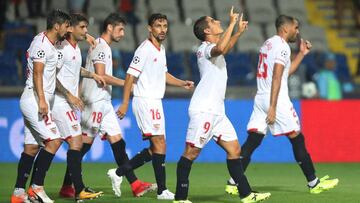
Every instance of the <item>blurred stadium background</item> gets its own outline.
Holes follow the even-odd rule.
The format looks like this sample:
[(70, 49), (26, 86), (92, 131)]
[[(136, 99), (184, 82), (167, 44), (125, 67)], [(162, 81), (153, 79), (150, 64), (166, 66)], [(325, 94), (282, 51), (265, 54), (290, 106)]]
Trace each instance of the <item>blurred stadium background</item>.
[[(305, 57), (299, 69), (289, 80), (290, 95), (299, 114), (309, 150), (315, 162), (356, 162), (360, 162), (360, 88), (360, 0), (354, 0), (0, 0), (0, 166), (13, 170), (9, 176), (5, 173), (0, 173), (0, 182), (7, 188), (0, 188), (0, 202), (7, 201), (2, 197), (10, 195), (15, 176), (16, 163), (22, 151), (23, 139), (23, 124), (18, 101), (24, 85), (26, 64), (25, 53), (34, 35), (46, 29), (46, 13), (55, 7), (70, 12), (82, 12), (89, 18), (89, 33), (97, 38), (102, 20), (111, 12), (121, 12), (128, 22), (125, 38), (119, 43), (113, 43), (114, 76), (124, 78), (135, 49), (147, 36), (147, 16), (155, 11), (166, 14), (169, 19), (169, 34), (165, 42), (169, 72), (180, 78), (199, 82), (199, 74), (196, 64), (195, 50), (199, 42), (192, 34), (192, 23), (199, 17), (205, 15), (213, 16), (223, 21), (223, 27), (227, 26), (229, 8), (234, 4), (236, 11), (243, 12), (249, 23), (249, 30), (243, 34), (234, 50), (226, 56), (229, 77), (226, 106), (228, 116), (236, 128), (240, 142), (243, 143), (246, 137), (246, 125), (251, 113), (256, 87), (257, 52), (262, 43), (269, 37), (275, 34), (274, 22), (277, 15), (285, 14), (297, 17), (301, 24), (300, 31), (301, 37), (312, 42), (314, 48), (309, 55)], [(164, 101), (164, 107), (166, 116), (168, 150), (167, 161), (176, 163), (183, 149), (188, 120), (187, 109), (191, 93), (174, 88), (168, 87)], [(255, 154), (253, 160), (257, 162), (275, 163), (282, 162), (293, 162), (291, 147), (285, 137), (275, 138), (269, 136)], [(341, 96), (332, 101), (321, 93), (320, 76), (329, 58), (335, 62), (334, 75), (340, 87), (332, 91), (340, 91)], [(132, 155), (147, 145), (141, 141), (134, 116), (130, 115), (120, 122), (128, 147), (128, 152)], [(85, 162), (114, 162), (108, 145), (97, 139), (91, 151), (85, 158)], [(204, 151), (198, 161), (205, 162), (224, 162), (224, 154), (212, 142)], [(357, 173), (354, 165), (334, 164), (340, 170), (334, 173), (338, 175), (349, 166), (348, 173)], [(114, 87), (113, 94), (115, 109), (119, 104), (123, 90)], [(65, 144), (56, 155), (55, 162), (64, 162), (66, 153)], [(352, 198), (346, 202), (360, 202), (360, 198), (350, 191), (344, 192)], [(84, 60), (88, 47), (87, 43), (80, 43)], [(99, 173), (104, 173), (108, 164), (103, 163), (104, 169), (93, 170)], [(343, 202), (337, 198), (341, 193), (332, 196), (334, 202)], [(302, 181), (300, 170), (295, 172)], [(358, 178), (356, 185), (353, 189), (360, 188)], [(296, 44), (292, 46), (294, 54), (297, 50)], [(223, 183), (226, 178), (225, 174), (219, 181)], [(171, 176), (170, 181), (174, 184), (175, 177)], [(313, 202), (311, 200), (297, 201), (292, 202)], [(285, 199), (272, 202), (287, 202)], [(324, 164), (326, 170), (332, 166)], [(210, 202), (206, 199), (199, 202)], [(269, 189), (264, 186), (261, 190)], [(348, 180), (353, 180), (351, 175)]]

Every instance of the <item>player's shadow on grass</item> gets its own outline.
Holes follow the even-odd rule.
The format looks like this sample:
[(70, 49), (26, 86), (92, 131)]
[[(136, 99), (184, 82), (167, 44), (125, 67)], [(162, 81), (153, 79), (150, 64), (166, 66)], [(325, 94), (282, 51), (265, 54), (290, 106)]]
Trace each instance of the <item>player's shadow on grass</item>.
[(270, 192), (274, 191), (289, 192), (294, 192), (298, 193), (300, 191), (298, 190), (293, 190), (289, 187), (287, 186), (256, 186), (252, 187), (253, 192), (254, 191), (261, 192)]

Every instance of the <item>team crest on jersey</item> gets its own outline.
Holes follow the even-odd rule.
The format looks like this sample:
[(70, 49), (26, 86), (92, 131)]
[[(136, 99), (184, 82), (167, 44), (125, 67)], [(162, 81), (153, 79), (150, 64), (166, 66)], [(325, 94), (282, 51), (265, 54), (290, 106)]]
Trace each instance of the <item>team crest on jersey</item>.
[(137, 56), (136, 55), (133, 59), (133, 63), (136, 64), (140, 62), (140, 58)]
[(74, 124), (76, 125), (72, 125), (72, 127), (76, 132), (78, 129), (78, 124)]
[(288, 51), (282, 50), (280, 54), (281, 54), (281, 57), (287, 57), (288, 53), (286, 52)]
[(98, 58), (101, 60), (105, 59), (105, 53), (103, 52), (99, 52), (98, 54)]
[(159, 129), (160, 128), (160, 124), (155, 124), (153, 125), (155, 129)]
[(54, 134), (58, 133), (57, 132), (57, 131), (56, 127), (52, 127), (54, 128), (50, 128), (51, 132)]
[(58, 50), (58, 60), (60, 60), (64, 57), (63, 56), (62, 52), (59, 52)]
[(205, 144), (206, 140), (206, 138), (205, 137), (201, 137), (200, 136), (199, 141), (201, 145)]
[(43, 50), (38, 50), (37, 53), (37, 57), (40, 58), (44, 58), (45, 56), (45, 51)]

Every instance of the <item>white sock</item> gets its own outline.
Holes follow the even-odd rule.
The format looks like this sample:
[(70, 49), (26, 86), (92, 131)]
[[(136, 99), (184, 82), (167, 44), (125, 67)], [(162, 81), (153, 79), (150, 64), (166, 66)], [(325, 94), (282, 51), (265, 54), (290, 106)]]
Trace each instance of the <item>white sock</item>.
[(230, 184), (235, 185), (236, 184), (233, 179), (234, 178), (231, 178), (228, 180)]
[(16, 196), (20, 195), (25, 193), (25, 189), (23, 188), (15, 188), (13, 194)]
[(309, 182), (308, 181), (308, 186), (312, 188), (312, 187), (316, 186), (317, 183), (319, 179), (317, 178), (315, 178), (315, 179)]

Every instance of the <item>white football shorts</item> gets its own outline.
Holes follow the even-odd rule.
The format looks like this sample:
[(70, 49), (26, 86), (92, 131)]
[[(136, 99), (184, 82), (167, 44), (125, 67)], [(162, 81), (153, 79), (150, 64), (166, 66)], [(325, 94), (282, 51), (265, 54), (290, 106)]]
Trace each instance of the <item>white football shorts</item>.
[(217, 115), (209, 113), (203, 112), (198, 112), (190, 111), (189, 114), (190, 119), (187, 132), (186, 139), (186, 143), (192, 146), (199, 148), (203, 148), (210, 140), (212, 137), (217, 143), (219, 140), (228, 141), (233, 141), (238, 139), (236, 132), (232, 124), (226, 115)]
[(57, 127), (52, 117), (52, 112), (53, 102), (54, 96), (50, 95), (45, 95), (45, 97), (49, 106), (49, 111), (47, 115), (42, 117), (40, 115), (38, 112), (38, 103), (33, 90), (25, 87), (24, 91), (20, 99), (20, 109), (22, 113), (24, 119), (25, 129), (24, 136), (25, 134), (25, 144), (34, 144), (34, 138), (39, 145), (43, 145), (44, 142), (60, 138), (60, 135)]
[(269, 108), (270, 102), (270, 96), (266, 94), (264, 95), (256, 95), (254, 103), (253, 111), (247, 126), (248, 131), (258, 132), (266, 134), (268, 129), (270, 129), (270, 132), (275, 136), (283, 135), (287, 135), (291, 133), (300, 131), (300, 124), (298, 116), (294, 108), (292, 103), (289, 98), (279, 97), (276, 110), (276, 119), (274, 125), (268, 125), (266, 122), (267, 113)]
[(81, 115), (82, 134), (90, 137), (94, 137), (98, 134), (100, 134), (102, 140), (106, 140), (106, 136), (110, 136), (121, 135), (122, 133), (121, 129), (119, 125), (118, 120), (113, 107), (111, 101), (105, 100), (101, 100), (90, 104), (86, 104), (84, 110)]
[(58, 103), (55, 99), (55, 101), (52, 112), (53, 112), (53, 118), (59, 130), (60, 134), (61, 137), (65, 140), (71, 137), (77, 136), (82, 134), (80, 123), (80, 121), (76, 113), (70, 106), (67, 102), (59, 101)]
[(156, 99), (137, 97), (133, 97), (132, 104), (133, 112), (135, 116), (138, 126), (140, 129), (142, 133), (143, 139), (147, 139), (152, 136), (163, 135), (165, 136), (165, 118), (163, 110), (162, 101), (161, 99)]

